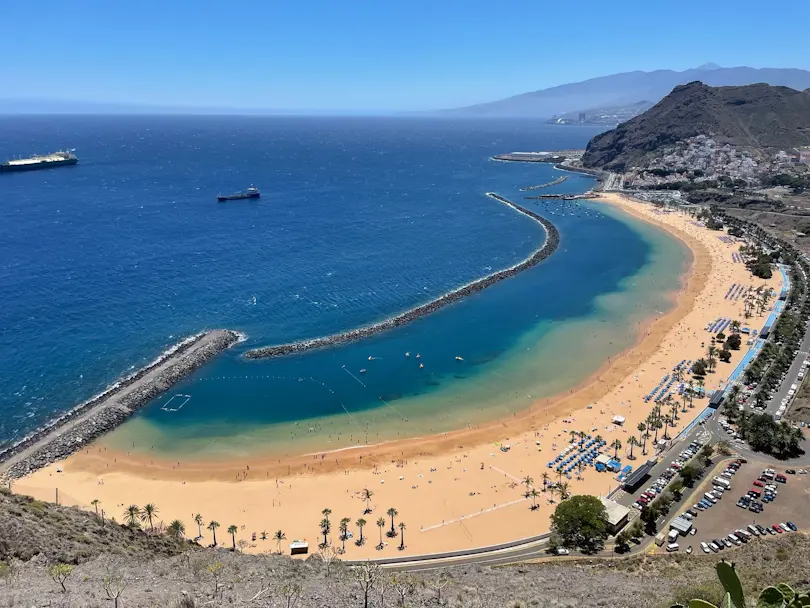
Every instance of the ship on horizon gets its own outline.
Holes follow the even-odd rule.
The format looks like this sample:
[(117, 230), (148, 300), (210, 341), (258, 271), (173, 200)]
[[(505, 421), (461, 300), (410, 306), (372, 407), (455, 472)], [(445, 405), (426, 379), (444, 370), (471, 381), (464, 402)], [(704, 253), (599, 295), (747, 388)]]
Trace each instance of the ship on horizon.
[(44, 155), (37, 155), (27, 158), (10, 160), (0, 165), (0, 172), (16, 172), (47, 169), (62, 166), (77, 165), (78, 159), (73, 152), (75, 150), (66, 150)]
[(249, 199), (255, 199), (260, 198), (260, 191), (252, 185), (246, 190), (230, 194), (219, 194), (216, 199), (221, 202), (232, 200)]

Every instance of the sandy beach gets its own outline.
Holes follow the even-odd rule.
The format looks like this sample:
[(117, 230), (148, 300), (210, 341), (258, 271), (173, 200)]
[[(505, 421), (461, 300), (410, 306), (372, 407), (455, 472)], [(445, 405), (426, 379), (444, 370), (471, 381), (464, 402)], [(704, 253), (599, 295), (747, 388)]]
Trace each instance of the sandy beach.
[[(744, 265), (731, 259), (739, 244), (719, 240), (723, 234), (698, 226), (690, 216), (628, 201), (616, 195), (603, 195), (596, 203), (616, 206), (673, 234), (688, 246), (694, 257), (672, 310), (643, 326), (634, 347), (609, 361), (577, 389), (555, 398), (539, 400), (522, 413), (471, 429), (365, 447), (281, 459), (256, 456), (240, 462), (167, 462), (141, 455), (136, 457), (94, 444), (62, 462), (47, 467), (15, 483), (13, 491), (53, 502), (58, 486), (60, 502), (88, 508), (95, 498), (107, 514), (120, 520), (128, 504), (156, 503), (163, 522), (181, 519), (190, 538), (197, 535), (193, 514), (221, 523), (217, 536), (221, 544), (231, 544), (225, 529), (232, 524), (240, 528), (237, 538), (249, 541), (248, 552), (275, 551), (276, 542), (261, 539), (261, 532), (285, 531), (287, 541), (307, 539), (312, 551), (323, 538), (318, 532), (322, 509), (331, 508), (332, 543), (339, 547), (337, 524), (343, 516), (351, 519), (350, 530), (358, 537), (357, 518), (365, 518), (367, 543), (360, 547), (347, 541), (345, 559), (431, 553), (504, 542), (545, 532), (555, 505), (542, 490), (544, 472), (555, 482), (560, 477), (545, 465), (569, 444), (572, 430), (602, 436), (609, 445), (617, 438), (623, 443), (618, 452), (624, 464), (640, 465), (646, 457), (635, 447), (635, 460), (627, 461), (628, 439), (654, 406), (643, 399), (680, 361), (702, 358), (712, 336), (704, 327), (722, 316), (743, 321), (743, 301), (724, 298), (732, 284), (779, 289), (782, 283), (778, 272), (768, 282), (751, 276)], [(617, 486), (615, 475), (586, 468), (579, 480), (575, 471), (567, 480), (571, 492), (604, 495)], [(706, 391), (722, 385), (747, 350), (745, 344), (706, 378)], [(385, 511), (392, 507), (398, 511), (394, 524), (406, 523), (404, 552), (397, 551), (401, 538), (385, 538), (391, 522)], [(708, 399), (695, 399), (694, 407), (681, 414), (670, 435), (674, 436), (706, 407)], [(530, 475), (540, 494), (534, 511), (521, 480)], [(383, 550), (375, 549), (382, 531), (375, 525), (380, 516), (386, 519)], [(366, 487), (373, 492), (368, 514), (360, 493)], [(745, 323), (759, 330), (769, 310)], [(623, 427), (610, 423), (615, 414), (627, 419)], [(211, 533), (203, 527), (203, 544), (211, 543)]]

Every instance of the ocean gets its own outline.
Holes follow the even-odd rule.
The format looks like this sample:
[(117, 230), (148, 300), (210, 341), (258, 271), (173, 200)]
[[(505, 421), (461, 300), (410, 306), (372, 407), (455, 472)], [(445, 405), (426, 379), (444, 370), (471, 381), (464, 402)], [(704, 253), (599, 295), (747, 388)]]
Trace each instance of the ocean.
[[(594, 184), (589, 176), (560, 172), (549, 165), (490, 161), (496, 153), (582, 147), (599, 129), (526, 121), (404, 118), (194, 117), (30, 117), (0, 118), (0, 157), (74, 148), (81, 161), (76, 167), (0, 176), (4, 220), (0, 226), (0, 282), (5, 296), (0, 318), (0, 444), (10, 442), (140, 366), (183, 337), (208, 328), (225, 327), (245, 332), (249, 339), (208, 364), (103, 439), (113, 446), (206, 458), (263, 451), (325, 450), (464, 427), (519, 411), (535, 399), (570, 389), (636, 340), (639, 323), (668, 309), (689, 257), (684, 246), (661, 231), (610, 208), (589, 202), (522, 200), (525, 194), (583, 192)], [(492, 190), (549, 218), (561, 232), (560, 249), (540, 265), (407, 326), (364, 341), (294, 357), (249, 362), (240, 355), (250, 348), (332, 333), (380, 320), (524, 258), (543, 242), (544, 232), (536, 223), (483, 195)], [(216, 193), (244, 189), (251, 184), (262, 190), (261, 200), (216, 203)], [(568, 181), (539, 192), (521, 193), (519, 188), (547, 182), (566, 174)]]

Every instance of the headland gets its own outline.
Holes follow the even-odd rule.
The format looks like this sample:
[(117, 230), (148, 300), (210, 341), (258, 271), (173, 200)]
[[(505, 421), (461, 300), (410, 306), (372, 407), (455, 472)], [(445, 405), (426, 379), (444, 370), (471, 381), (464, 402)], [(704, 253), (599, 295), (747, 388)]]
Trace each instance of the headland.
[[(678, 365), (701, 358), (712, 335), (705, 328), (719, 317), (743, 318), (743, 301), (726, 298), (733, 284), (780, 289), (779, 274), (766, 281), (755, 279), (733, 255), (740, 243), (724, 240), (683, 213), (669, 212), (611, 195), (603, 195), (598, 203), (614, 206), (666, 231), (689, 247), (693, 260), (671, 310), (653, 317), (637, 329), (636, 345), (610, 361), (577, 388), (553, 398), (536, 400), (525, 411), (482, 425), (437, 435), (283, 458), (262, 456), (259, 452), (238, 461), (163, 461), (155, 457), (118, 452), (99, 444), (86, 446), (59, 466), (53, 464), (15, 483), (15, 491), (50, 500), (57, 486), (63, 502), (89, 508), (93, 498), (118, 517), (121, 504), (158, 503), (163, 520), (182, 519), (189, 530), (196, 530), (189, 515), (200, 511), (204, 519), (238, 526), (240, 538), (250, 539), (264, 530), (282, 529), (289, 539), (317, 539), (322, 508), (329, 507), (335, 517), (366, 518), (370, 526), (391, 507), (398, 511), (396, 522), (408, 522), (405, 555), (474, 547), (517, 539), (545, 532), (556, 502), (546, 483), (564, 481), (573, 494), (606, 495), (618, 485), (613, 475), (596, 472), (593, 468), (563, 476), (546, 465), (571, 444), (580, 431), (620, 444), (608, 452), (636, 464), (651, 456), (652, 437), (645, 440), (646, 450), (628, 445), (655, 405), (645, 397)], [(365, 529), (372, 540), (362, 547), (347, 542), (346, 559), (394, 556), (393, 546), (375, 550), (376, 531)], [(675, 436), (705, 409), (708, 400), (698, 398), (678, 411), (670, 435)], [(720, 387), (746, 353), (744, 347), (705, 379), (706, 391)], [(540, 491), (535, 509), (524, 493), (524, 479), (531, 476)], [(248, 552), (272, 550), (273, 543), (249, 540)], [(369, 501), (363, 500), (363, 488), (372, 492)], [(614, 415), (623, 417), (624, 424), (613, 424)], [(353, 522), (349, 525), (356, 539), (359, 531)], [(211, 542), (208, 531), (200, 542)]]
[(155, 397), (167, 390), (210, 359), (244, 338), (240, 333), (229, 330), (213, 330), (194, 335), (181, 341), (165, 351), (161, 356), (139, 370), (117, 381), (100, 394), (78, 405), (59, 418), (53, 420), (22, 440), (0, 452), (0, 476), (12, 479), (24, 476), (48, 464), (63, 459), (84, 448), (88, 443), (123, 423), (128, 417)]
[(302, 353), (315, 349), (331, 347), (356, 341), (399, 327), (425, 316), (530, 268), (536, 265), (551, 255), (559, 244), (559, 231), (552, 223), (538, 214), (519, 205), (495, 193), (489, 192), (485, 195), (532, 219), (543, 227), (546, 237), (542, 245), (521, 261), (505, 269), (494, 272), (442, 295), (435, 299), (399, 314), (366, 326), (322, 337), (253, 349), (246, 352), (244, 356), (249, 359), (263, 359)]

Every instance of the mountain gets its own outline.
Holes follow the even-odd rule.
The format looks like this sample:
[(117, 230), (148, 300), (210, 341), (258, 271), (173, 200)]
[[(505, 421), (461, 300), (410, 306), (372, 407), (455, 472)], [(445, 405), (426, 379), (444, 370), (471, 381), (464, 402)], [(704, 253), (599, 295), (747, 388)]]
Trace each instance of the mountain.
[(758, 83), (785, 86), (799, 90), (810, 88), (810, 71), (795, 69), (764, 68), (758, 69), (747, 67), (722, 68), (714, 64), (707, 64), (696, 68), (683, 71), (663, 70), (649, 72), (637, 71), (610, 75), (522, 94), (500, 100), (441, 112), (446, 115), (494, 117), (521, 117), (550, 118), (572, 112), (586, 111), (591, 108), (598, 108), (629, 105), (645, 100), (655, 103), (663, 98), (676, 86), (699, 80), (711, 86), (737, 86)]
[(596, 136), (590, 141), (582, 161), (587, 166), (621, 171), (633, 166), (638, 166), (663, 148), (696, 135), (708, 135), (721, 144), (727, 143), (736, 147), (775, 150), (810, 144), (810, 94), (785, 87), (763, 84), (729, 87), (710, 87), (700, 81), (674, 87), (670, 94), (649, 110), (609, 131)]

